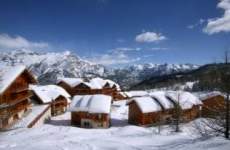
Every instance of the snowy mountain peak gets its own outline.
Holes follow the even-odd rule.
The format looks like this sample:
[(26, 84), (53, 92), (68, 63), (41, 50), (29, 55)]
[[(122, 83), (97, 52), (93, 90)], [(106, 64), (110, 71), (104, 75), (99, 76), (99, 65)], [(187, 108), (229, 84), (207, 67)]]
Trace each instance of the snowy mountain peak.
[(0, 65), (5, 65), (9, 66), (14, 65), (25, 65), (30, 68), (32, 72), (36, 75), (41, 82), (42, 83), (55, 83), (57, 78), (60, 77), (83, 77), (100, 76), (104, 75), (104, 71), (105, 69), (103, 66), (95, 64), (90, 63), (81, 59), (76, 55), (70, 52), (71, 51), (57, 52), (35, 52), (30, 50), (24, 49), (19, 49), (21, 50), (17, 50), (9, 52), (5, 52), (0, 55)]
[(58, 52), (36, 52), (26, 49), (17, 50), (8, 52), (4, 52), (0, 54), (0, 65), (8, 66), (17, 65), (25, 65), (37, 76), (39, 81), (43, 84), (52, 83), (56, 82), (57, 78), (64, 77), (95, 77), (99, 76), (111, 79), (117, 82), (124, 88), (126, 88), (141, 81), (151, 77), (173, 73), (187, 71), (195, 69), (200, 66), (188, 64), (155, 64), (151, 63), (145, 64), (137, 64), (131, 65), (125, 68), (111, 69), (113, 68), (105, 68), (104, 66), (87, 61), (74, 54), (70, 51)]

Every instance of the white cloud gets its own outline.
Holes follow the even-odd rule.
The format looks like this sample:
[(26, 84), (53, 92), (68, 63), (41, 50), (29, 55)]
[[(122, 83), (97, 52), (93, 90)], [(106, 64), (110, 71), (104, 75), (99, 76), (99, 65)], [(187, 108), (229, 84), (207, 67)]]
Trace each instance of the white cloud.
[(155, 51), (168, 50), (168, 48), (164, 47), (154, 47), (149, 50), (151, 50)]
[(94, 62), (98, 64), (107, 65), (111, 65), (126, 64), (138, 61), (141, 59), (139, 57), (135, 58), (131, 58), (127, 55), (122, 52), (114, 52), (110, 53), (101, 55), (98, 55), (92, 58), (89, 58), (89, 61)]
[(40, 42), (32, 42), (24, 38), (25, 37), (17, 36), (13, 37), (8, 35), (9, 34), (0, 34), (0, 48), (3, 50), (16, 49), (27, 48), (31, 49), (38, 48), (44, 48), (49, 46), (48, 43)]
[(135, 42), (148, 43), (149, 43), (161, 41), (166, 39), (167, 38), (160, 33), (150, 32), (145, 32), (143, 33), (142, 33), (136, 36), (135, 40), (137, 41)]
[(194, 29), (194, 28), (203, 24), (206, 22), (204, 19), (200, 19), (196, 24), (188, 25), (187, 28), (190, 29)]
[(110, 52), (128, 52), (135, 51), (139, 51), (142, 49), (137, 47), (137, 48), (121, 47), (118, 47), (120, 48), (116, 48), (109, 51)]
[(203, 31), (208, 34), (212, 34), (222, 32), (230, 32), (230, 0), (222, 0), (218, 3), (217, 7), (223, 9), (224, 9), (224, 13), (223, 16), (222, 16), (218, 18), (209, 19), (207, 24), (205, 28), (204, 27)]

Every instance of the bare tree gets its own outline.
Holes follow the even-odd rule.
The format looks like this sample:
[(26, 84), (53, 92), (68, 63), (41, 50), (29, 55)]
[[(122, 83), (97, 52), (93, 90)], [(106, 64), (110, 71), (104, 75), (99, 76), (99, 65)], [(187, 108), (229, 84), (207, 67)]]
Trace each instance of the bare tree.
[(222, 68), (221, 67), (220, 72), (217, 77), (215, 81), (211, 79), (210, 83), (211, 82), (216, 82), (219, 84), (217, 85), (221, 92), (225, 94), (224, 102), (222, 102), (220, 101), (215, 107), (209, 108), (205, 107), (207, 115), (203, 116), (207, 118), (201, 122), (203, 126), (198, 127), (200, 128), (204, 128), (202, 130), (202, 134), (206, 133), (205, 134), (224, 135), (225, 139), (229, 139), (230, 121), (230, 103), (229, 99), (230, 93), (230, 67), (228, 55), (228, 53), (226, 50), (225, 55), (225, 61)]
[(176, 96), (176, 100), (172, 101), (174, 102), (174, 112), (172, 116), (173, 122), (172, 122), (175, 129), (175, 132), (180, 132), (180, 125), (182, 118), (182, 110), (180, 100), (180, 94), (181, 94), (179, 90), (178, 90), (176, 94), (177, 94)]
[(228, 59), (229, 59), (228, 56), (228, 51), (226, 51), (225, 54), (225, 64), (224, 68), (221, 73), (221, 88), (222, 92), (226, 93), (226, 97), (225, 104), (226, 102), (225, 107), (226, 105), (225, 112), (225, 124), (224, 129), (225, 127), (225, 133), (224, 131), (225, 138), (229, 139), (229, 128), (230, 124), (229, 111), (229, 106), (230, 102), (229, 104), (230, 87), (230, 75), (229, 68), (230, 70)]

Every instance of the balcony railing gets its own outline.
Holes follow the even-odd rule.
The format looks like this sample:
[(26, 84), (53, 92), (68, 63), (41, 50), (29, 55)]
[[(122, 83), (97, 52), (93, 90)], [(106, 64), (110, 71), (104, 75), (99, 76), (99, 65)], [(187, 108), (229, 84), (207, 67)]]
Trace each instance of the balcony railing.
[(1, 105), (0, 103), (0, 107), (2, 104), (2, 106), (6, 106), (6, 107), (14, 105), (32, 96), (32, 92), (27, 90), (28, 91), (24, 91), (19, 93), (14, 93), (8, 96), (6, 97), (8, 98), (2, 99)]

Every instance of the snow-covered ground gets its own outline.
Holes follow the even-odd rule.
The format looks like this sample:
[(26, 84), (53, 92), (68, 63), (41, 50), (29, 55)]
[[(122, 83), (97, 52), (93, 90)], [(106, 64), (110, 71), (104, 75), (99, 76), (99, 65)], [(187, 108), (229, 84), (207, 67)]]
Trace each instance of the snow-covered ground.
[(130, 150), (132, 149), (137, 150), (174, 150), (204, 150), (202, 149), (211, 150), (227, 150), (230, 146), (230, 142), (219, 137), (215, 137), (207, 139), (200, 138), (193, 127), (192, 123), (186, 124), (182, 126), (182, 132), (178, 133), (171, 132), (172, 129), (167, 126), (163, 126), (159, 135), (157, 127), (151, 127), (147, 128), (129, 125), (127, 122), (127, 113), (128, 111), (124, 101), (122, 102), (117, 102), (113, 105), (111, 117), (112, 117), (112, 127), (108, 129), (83, 129), (70, 126), (70, 112), (60, 116), (52, 118), (51, 122), (40, 127), (31, 129), (23, 128), (2, 133), (0, 133), (0, 150), (71, 150), (98, 150), (109, 149), (113, 150), (117, 149)]

